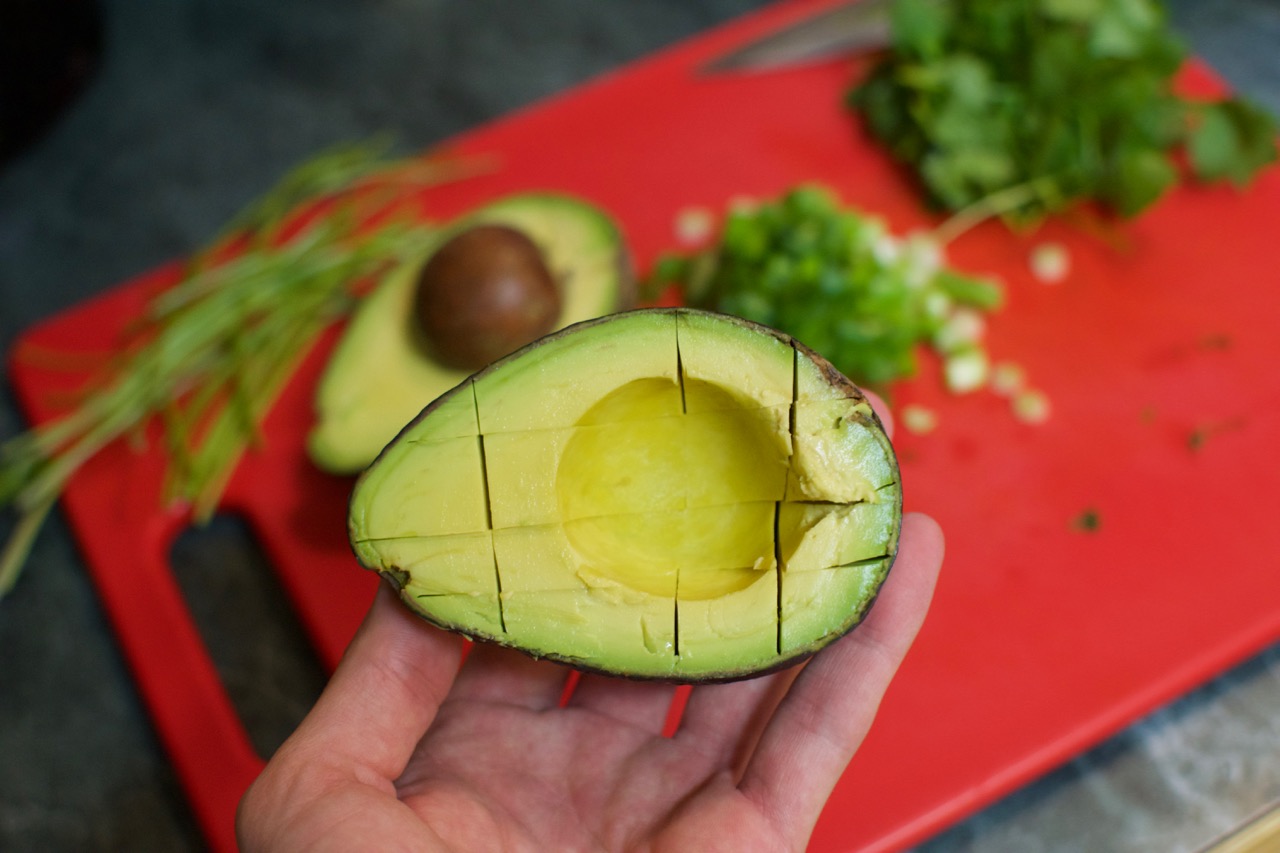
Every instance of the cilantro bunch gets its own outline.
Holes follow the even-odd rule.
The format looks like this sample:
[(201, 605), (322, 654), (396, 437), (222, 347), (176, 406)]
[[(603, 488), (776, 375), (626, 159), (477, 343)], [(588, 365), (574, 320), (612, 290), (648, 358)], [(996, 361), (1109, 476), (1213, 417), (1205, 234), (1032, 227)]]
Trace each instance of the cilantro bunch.
[(870, 132), (898, 159), (914, 169), (932, 203), (953, 211), (980, 204), (994, 194), (1016, 186), (1028, 188), (1027, 200), (1008, 215), (1033, 220), (1089, 198), (1125, 218), (1142, 212), (1181, 178), (1175, 154), (1184, 149), (1193, 176), (1206, 181), (1227, 179), (1241, 186), (1276, 157), (1275, 122), (1255, 105), (1237, 98), (1213, 102), (1190, 102), (1173, 92), (1172, 79), (1186, 58), (1186, 50), (1168, 27), (1163, 9), (1155, 0), (895, 0), (892, 6), (892, 48), (849, 93), (848, 104), (863, 116)]
[(980, 344), (981, 328), (974, 315), (997, 306), (1004, 295), (996, 285), (946, 268), (941, 243), (927, 235), (898, 238), (888, 232), (882, 220), (842, 206), (828, 189), (813, 185), (793, 188), (775, 200), (729, 209), (714, 245), (689, 255), (670, 254), (660, 259), (645, 287), (650, 298), (674, 283), (687, 304), (738, 316), (782, 330), (822, 354), (854, 382), (878, 389), (915, 371), (917, 345), (931, 345), (958, 368), (957, 373), (982, 381), (987, 361)]

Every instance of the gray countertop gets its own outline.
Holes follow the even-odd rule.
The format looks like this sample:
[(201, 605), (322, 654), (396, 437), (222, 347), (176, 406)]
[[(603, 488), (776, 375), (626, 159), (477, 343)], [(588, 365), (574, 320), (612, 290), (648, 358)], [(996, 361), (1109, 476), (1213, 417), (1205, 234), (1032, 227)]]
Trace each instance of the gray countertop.
[[(538, 4), (483, 0), (164, 0), (103, 1), (103, 57), (87, 88), (44, 137), (0, 167), (0, 349), (7, 350), (24, 327), (195, 247), (284, 169), (329, 144), (394, 130), (408, 151), (422, 147), (762, 5), (758, 0), (546, 0)], [(38, 541), (20, 585), (0, 606), (0, 848), (9, 851), (200, 849), (201, 840), (173, 771), (161, 751), (65, 523), (55, 514)], [(1273, 648), (929, 842), (925, 851), (1190, 851), (1280, 793), (1280, 650)], [(210, 529), (182, 538), (173, 556), (182, 582), (218, 592), (197, 616), (260, 750), (267, 752), (293, 727), (323, 680), (290, 626), (248, 533), (234, 518), (219, 518)], [(1273, 0), (1180, 1), (1170, 6), (1175, 23), (1200, 53), (1238, 88), (1280, 113), (1280, 2)], [(261, 613), (262, 633), (246, 638), (218, 615), (229, 608)], [(10, 395), (0, 400), (0, 437), (18, 433), (23, 424)]]

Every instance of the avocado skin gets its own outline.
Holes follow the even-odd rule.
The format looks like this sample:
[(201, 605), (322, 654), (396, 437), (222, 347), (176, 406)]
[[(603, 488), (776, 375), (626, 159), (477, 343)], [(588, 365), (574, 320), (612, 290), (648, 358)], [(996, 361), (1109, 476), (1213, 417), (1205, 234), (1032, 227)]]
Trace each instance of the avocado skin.
[[(725, 683), (760, 677), (784, 670), (801, 663), (855, 629), (871, 611), (896, 559), (901, 531), (902, 489), (894, 491), (894, 515), (898, 518), (884, 559), (887, 563), (883, 576), (871, 594), (845, 622), (813, 643), (771, 660), (767, 665), (745, 669), (726, 669), (692, 674), (648, 675), (614, 669), (599, 661), (552, 653), (537, 654), (512, 641), (510, 637), (477, 630), (473, 627), (451, 623), (425, 611), (405, 589), (406, 571), (396, 566), (365, 566), (378, 572), (384, 582), (389, 583), (408, 608), (426, 622), (444, 630), (460, 634), (473, 641), (490, 643), (514, 649), (529, 657), (565, 665), (581, 672), (640, 682), (680, 684), (702, 684)], [(531, 343), (478, 371), (427, 405), (384, 449), (369, 467), (373, 468), (402, 436), (411, 431), (458, 393), (470, 393), (469, 385), (523, 357), (533, 350), (591, 327), (610, 323), (629, 314), (709, 315), (759, 334), (767, 335), (793, 348), (816, 367), (822, 382), (853, 403), (866, 403), (866, 393), (820, 354), (784, 332), (736, 316), (683, 307), (647, 308), (630, 309), (572, 324)], [(898, 462), (879, 416), (868, 405), (866, 413), (857, 415), (874, 428), (886, 448), (895, 481), (901, 483)], [(353, 501), (360, 482), (367, 474), (367, 470), (360, 475), (352, 492)], [(354, 554), (355, 538), (358, 534), (353, 525), (349, 531)]]

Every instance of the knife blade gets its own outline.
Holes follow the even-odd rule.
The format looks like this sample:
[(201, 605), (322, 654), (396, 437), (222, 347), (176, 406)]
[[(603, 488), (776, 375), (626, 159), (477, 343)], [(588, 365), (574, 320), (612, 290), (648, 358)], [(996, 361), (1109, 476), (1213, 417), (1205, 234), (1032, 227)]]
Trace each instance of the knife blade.
[(890, 42), (890, 0), (851, 0), (819, 12), (736, 48), (703, 64), (699, 73), (714, 74), (733, 72), (766, 71), (886, 47)]

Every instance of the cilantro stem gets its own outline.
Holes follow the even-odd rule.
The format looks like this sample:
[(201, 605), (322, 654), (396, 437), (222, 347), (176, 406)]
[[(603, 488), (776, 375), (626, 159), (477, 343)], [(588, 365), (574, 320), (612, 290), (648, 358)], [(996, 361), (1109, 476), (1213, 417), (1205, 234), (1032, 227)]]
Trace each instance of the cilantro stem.
[(1053, 181), (1048, 176), (1023, 182), (991, 193), (956, 212), (938, 226), (933, 232), (934, 239), (941, 245), (947, 245), (968, 231), (989, 219), (1006, 215), (1044, 196), (1053, 187)]

